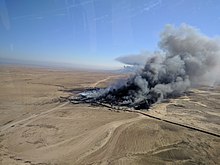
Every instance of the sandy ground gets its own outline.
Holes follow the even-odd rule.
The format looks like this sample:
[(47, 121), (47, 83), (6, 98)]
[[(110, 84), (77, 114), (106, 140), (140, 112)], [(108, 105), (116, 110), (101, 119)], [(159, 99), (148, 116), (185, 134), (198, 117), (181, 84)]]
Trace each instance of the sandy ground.
[[(74, 105), (67, 102), (59, 103), (59, 96), (64, 97), (70, 95), (67, 91), (71, 91), (75, 94), (81, 90), (91, 87), (102, 87), (120, 77), (120, 75), (80, 71), (63, 71), (59, 70), (0, 66), (0, 73), (0, 164), (5, 165), (37, 165), (98, 164), (125, 164), (123, 165), (135, 164), (220, 164), (220, 138), (197, 131), (161, 121), (156, 120), (136, 113), (122, 112), (116, 112), (110, 109), (103, 107), (95, 107), (90, 105), (80, 104)], [(145, 113), (159, 117), (168, 120), (188, 125), (218, 134), (220, 134), (220, 88), (204, 88), (194, 89), (181, 98), (172, 99), (168, 102), (154, 105), (150, 110)]]

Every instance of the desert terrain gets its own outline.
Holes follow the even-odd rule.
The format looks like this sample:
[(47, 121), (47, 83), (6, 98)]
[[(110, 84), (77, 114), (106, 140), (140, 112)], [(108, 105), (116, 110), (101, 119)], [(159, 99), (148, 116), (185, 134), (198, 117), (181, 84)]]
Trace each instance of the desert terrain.
[[(126, 76), (111, 73), (71, 70), (65, 70), (21, 67), (9, 66), (0, 66), (0, 164), (5, 165), (66, 165), (89, 164), (87, 165), (109, 164), (114, 165), (145, 164), (183, 164), (187, 165), (198, 164), (220, 164), (220, 121), (220, 87), (199, 87), (191, 90), (181, 97), (153, 105), (148, 111), (144, 109), (143, 113), (162, 119), (161, 121), (139, 113), (115, 110), (110, 108), (99, 106), (94, 106), (87, 104), (72, 104), (59, 98), (75, 95), (87, 88), (102, 87), (109, 85), (117, 79)], [(181, 124), (192, 127), (199, 128), (196, 130), (181, 126)], [(164, 122), (166, 121), (171, 121), (175, 123)], [(173, 124), (178, 122), (180, 125)], [(209, 132), (214, 134), (204, 133)]]

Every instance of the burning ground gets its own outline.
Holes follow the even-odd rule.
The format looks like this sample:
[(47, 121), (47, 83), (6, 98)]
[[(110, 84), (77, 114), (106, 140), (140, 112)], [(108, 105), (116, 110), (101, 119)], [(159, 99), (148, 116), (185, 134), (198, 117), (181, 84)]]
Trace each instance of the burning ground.
[[(165, 99), (181, 96), (185, 92), (191, 87), (204, 84), (209, 85), (213, 85), (218, 81), (215, 77), (219, 77), (218, 68), (219, 68), (220, 46), (219, 41), (216, 39), (207, 37), (194, 28), (185, 24), (184, 24), (177, 28), (171, 25), (167, 25), (161, 34), (159, 44), (160, 51), (154, 52), (148, 57), (144, 66), (132, 76), (127, 79), (118, 81), (114, 84), (104, 89), (98, 89), (90, 90), (80, 93), (78, 97), (72, 99), (73, 102), (98, 103), (105, 103), (114, 106), (123, 106), (138, 109), (147, 109), (154, 103), (159, 102)], [(142, 61), (144, 56), (145, 55), (141, 54), (134, 57), (128, 56), (118, 58), (119, 61), (128, 64), (136, 65), (140, 56), (140, 61)]]

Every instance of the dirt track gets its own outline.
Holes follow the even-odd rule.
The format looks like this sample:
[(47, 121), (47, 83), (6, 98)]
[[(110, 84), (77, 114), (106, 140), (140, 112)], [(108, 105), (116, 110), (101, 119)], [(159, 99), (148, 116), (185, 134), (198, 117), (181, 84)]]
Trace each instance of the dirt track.
[[(168, 164), (218, 164), (220, 160), (219, 156), (220, 152), (220, 139), (216, 137), (171, 124), (159, 121), (133, 113), (125, 112), (116, 112), (104, 107), (96, 107), (88, 105), (61, 103), (57, 102), (59, 97), (69, 95), (69, 93), (63, 91), (63, 89), (76, 89), (94, 86), (98, 87), (112, 82), (112, 79), (119, 78), (119, 75), (113, 75), (102, 73), (92, 73), (77, 71), (59, 71), (44, 69), (18, 68), (11, 67), (0, 67), (0, 73), (3, 77), (0, 81), (1, 99), (0, 106), (1, 110), (0, 123), (0, 164), (62, 164)], [(147, 113), (161, 118), (165, 120), (170, 120), (218, 133), (220, 130), (220, 111), (219, 113), (220, 105), (219, 99), (220, 93), (220, 89), (208, 90), (204, 88), (193, 90), (189, 95), (173, 100), (168, 103), (155, 104)]]

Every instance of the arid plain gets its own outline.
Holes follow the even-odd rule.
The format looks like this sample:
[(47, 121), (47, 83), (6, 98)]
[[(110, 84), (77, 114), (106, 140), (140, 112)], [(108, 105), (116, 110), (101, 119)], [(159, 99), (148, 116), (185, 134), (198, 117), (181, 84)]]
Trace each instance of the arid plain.
[[(220, 134), (220, 87), (211, 88), (209, 87), (202, 87), (190, 90), (184, 96), (161, 103), (156, 104), (148, 111), (144, 111), (144, 113), (157, 117), (163, 120), (158, 120), (138, 113), (132, 112), (117, 111), (110, 108), (85, 104), (73, 104), (66, 101), (61, 101), (60, 97), (66, 97), (70, 95), (76, 94), (86, 88), (103, 87), (124, 76), (121, 75), (101, 72), (46, 69), (22, 67), (0, 66), (0, 164), (5, 165), (36, 165), (103, 164), (122, 164), (126, 165), (133, 164), (189, 164), (220, 164), (220, 137), (209, 134), (204, 132), (209, 132), (218, 135)], [(181, 124), (197, 128), (205, 131), (203, 132), (181, 126)], [(174, 122), (174, 123), (165, 122), (164, 120)], [(180, 123), (180, 125), (173, 124)]]

